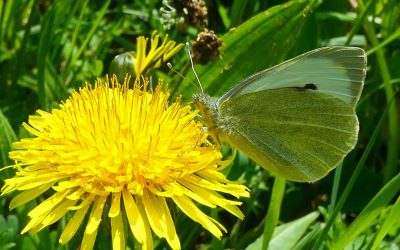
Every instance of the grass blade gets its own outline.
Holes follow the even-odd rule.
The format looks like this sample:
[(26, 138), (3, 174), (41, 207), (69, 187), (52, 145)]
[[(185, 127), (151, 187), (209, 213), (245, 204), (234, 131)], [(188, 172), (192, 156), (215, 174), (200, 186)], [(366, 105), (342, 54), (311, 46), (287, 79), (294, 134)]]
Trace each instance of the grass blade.
[[(380, 73), (384, 83), (384, 88), (387, 102), (389, 103), (389, 100), (393, 100), (393, 104), (389, 106), (388, 122), (389, 124), (388, 147), (386, 166), (383, 171), (384, 182), (388, 182), (392, 176), (393, 177), (396, 172), (397, 166), (397, 162), (399, 158), (399, 154), (398, 141), (399, 136), (398, 123), (399, 125), (398, 118), (396, 100), (392, 99), (394, 94), (393, 86), (390, 84), (391, 80), (391, 76), (386, 58), (384, 53), (382, 49), (377, 49), (376, 54), (378, 63), (377, 64), (380, 70)], [(370, 21), (366, 20), (364, 27), (367, 36), (371, 42), (374, 47), (379, 47), (379, 42), (373, 26)], [(364, 8), (363, 0), (359, 0), (360, 8), (362, 11)]]
[[(362, 232), (370, 226), (373, 221), (379, 214), (382, 210), (393, 198), (400, 190), (400, 172), (384, 186), (374, 197), (362, 211), (353, 222), (345, 231), (336, 243), (334, 243), (334, 249), (343, 249)], [(394, 217), (395, 219), (388, 223), (395, 222), (398, 217)], [(399, 214), (400, 211), (394, 211), (395, 214)], [(399, 205), (397, 205), (397, 210), (399, 210)]]
[(12, 142), (17, 141), (17, 137), (8, 121), (7, 117), (2, 113), (1, 108), (0, 111), (0, 166), (5, 166), (10, 164), (11, 162), (8, 157), (8, 152), (12, 151), (11, 150), (11, 146)]
[(93, 36), (98, 29), (99, 26), (101, 22), (104, 18), (104, 16), (107, 12), (109, 4), (110, 6), (111, 0), (107, 0), (109, 1), (105, 2), (101, 10), (97, 13), (97, 17), (95, 21), (93, 23), (90, 30), (86, 36), (85, 40), (83, 42), (78, 51), (72, 58), (70, 65), (74, 65), (76, 61), (77, 61), (88, 45)]
[(386, 218), (384, 222), (378, 232), (371, 248), (371, 250), (373, 250), (377, 249), (378, 245), (384, 238), (390, 230), (391, 228), (396, 222), (400, 217), (400, 195), (397, 199), (397, 200), (391, 209), (390, 213), (389, 214)]

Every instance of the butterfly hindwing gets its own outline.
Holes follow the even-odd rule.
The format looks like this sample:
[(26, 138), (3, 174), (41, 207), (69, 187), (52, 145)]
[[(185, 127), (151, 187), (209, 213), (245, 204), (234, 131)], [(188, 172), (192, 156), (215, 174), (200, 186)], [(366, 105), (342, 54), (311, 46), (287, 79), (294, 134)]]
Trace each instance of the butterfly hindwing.
[(240, 97), (232, 97), (219, 107), (220, 116), (219, 127), (219, 138), (238, 148), (259, 164), (274, 173), (294, 181), (303, 181), (312, 182), (323, 177), (340, 162), (349, 151), (353, 149), (357, 139), (358, 129), (358, 121), (353, 108), (341, 99), (330, 95), (316, 92), (312, 89), (280, 88), (241, 95)]

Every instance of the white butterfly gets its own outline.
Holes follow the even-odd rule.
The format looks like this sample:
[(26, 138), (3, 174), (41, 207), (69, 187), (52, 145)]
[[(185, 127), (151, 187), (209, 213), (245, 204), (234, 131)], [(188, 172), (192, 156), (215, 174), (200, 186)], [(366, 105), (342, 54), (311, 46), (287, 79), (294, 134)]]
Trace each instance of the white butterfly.
[(356, 143), (359, 129), (355, 108), (361, 94), (366, 73), (366, 55), (362, 49), (354, 47), (326, 47), (311, 51), (284, 62), (276, 66), (254, 74), (240, 82), (219, 98), (214, 98), (202, 93), (194, 95), (194, 101), (201, 113), (211, 135), (218, 141), (226, 142), (242, 151), (264, 168), (289, 180), (312, 182), (324, 177), (331, 170), (335, 168), (354, 147)]

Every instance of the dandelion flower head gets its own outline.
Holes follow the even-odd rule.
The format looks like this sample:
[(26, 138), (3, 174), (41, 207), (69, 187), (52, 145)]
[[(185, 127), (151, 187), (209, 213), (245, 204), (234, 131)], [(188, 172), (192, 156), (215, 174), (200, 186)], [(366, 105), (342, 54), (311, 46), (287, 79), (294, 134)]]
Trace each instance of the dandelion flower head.
[(152, 232), (160, 238), (165, 238), (172, 249), (180, 249), (180, 243), (167, 202), (173, 203), (190, 218), (199, 223), (216, 237), (220, 238), (225, 228), (217, 221), (200, 210), (198, 203), (211, 208), (221, 207), (239, 218), (244, 218), (238, 207), (239, 201), (227, 199), (221, 194), (228, 194), (237, 198), (249, 196), (248, 189), (239, 182), (229, 181), (220, 171), (228, 164), (221, 160), (221, 154), (207, 139), (207, 132), (202, 129), (202, 124), (194, 119), (198, 111), (182, 105), (179, 97), (173, 104), (168, 104), (169, 93), (159, 84), (154, 91), (148, 90), (148, 82), (142, 78), (137, 78), (132, 90), (128, 87), (129, 78), (121, 85), (114, 76), (104, 82), (97, 80), (94, 86), (87, 85), (75, 92), (57, 108), (48, 113), (40, 110), (22, 125), (35, 137), (23, 139), (13, 144), (14, 150), (8, 154), (15, 162), (16, 175), (6, 180), (2, 190), (2, 195), (17, 190), (21, 192), (9, 203), (11, 209), (25, 204), (46, 192), (47, 198), (29, 212), (30, 221), (21, 232), (35, 233), (59, 220), (68, 213), (71, 215), (59, 239), (60, 243), (65, 244), (74, 236), (81, 225), (86, 223), (80, 249), (93, 249), (100, 222), (106, 218), (110, 222), (113, 249), (125, 249), (126, 235), (123, 224), (128, 222), (130, 230), (143, 249), (153, 249)]

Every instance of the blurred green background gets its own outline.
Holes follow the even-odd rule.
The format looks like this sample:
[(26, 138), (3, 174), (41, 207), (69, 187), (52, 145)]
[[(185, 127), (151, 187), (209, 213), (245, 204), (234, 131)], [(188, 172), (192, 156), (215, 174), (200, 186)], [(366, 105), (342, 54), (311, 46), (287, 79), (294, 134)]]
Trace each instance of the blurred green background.
[[(216, 210), (209, 211), (211, 216), (221, 221), (229, 230), (222, 240), (215, 239), (199, 225), (191, 221), (176, 209), (174, 219), (183, 249), (261, 249), (262, 239), (270, 235), (269, 249), (400, 249), (400, 236), (399, 111), (399, 98), (396, 94), (400, 83), (400, 3), (396, 0), (283, 1), (239, 0), (196, 1), (157, 1), (153, 0), (135, 1), (85, 1), (2, 0), (0, 6), (0, 167), (12, 164), (7, 156), (13, 141), (30, 136), (21, 126), (36, 109), (50, 110), (68, 97), (73, 90), (109, 73), (112, 60), (116, 55), (135, 50), (137, 37), (141, 35), (150, 36), (155, 30), (162, 36), (183, 43), (196, 40), (200, 31), (213, 30), (222, 42), (215, 60), (202, 65), (196, 64), (196, 71), (207, 93), (218, 96), (244, 77), (312, 49), (324, 46), (345, 45), (362, 47), (368, 54), (368, 69), (364, 90), (357, 109), (360, 122), (359, 142), (340, 167), (318, 182), (311, 184), (291, 183), (279, 187), (273, 176), (253, 163), (243, 154), (238, 155), (233, 165), (226, 170), (230, 179), (244, 179), (251, 190), (251, 198), (243, 200), (241, 208), (246, 217), (242, 222), (222, 211)], [(65, 220), (32, 236), (18, 234), (27, 222), (27, 213), (35, 204), (29, 204), (10, 212), (7, 206), (12, 197), (1, 197), (0, 220), (0, 249), (78, 249), (81, 232), (70, 244), (62, 246), (57, 243)], [(186, 103), (190, 102), (192, 93), (198, 92), (186, 51), (182, 49), (171, 61), (174, 69), (184, 75), (184, 79), (164, 65), (151, 75), (153, 79), (161, 78), (168, 84), (174, 96), (182, 95)], [(98, 236), (97, 249), (110, 249), (108, 232), (104, 229)], [(12, 169), (0, 171), (1, 180), (13, 176)], [(168, 245), (162, 240), (157, 240), (157, 249), (168, 249)], [(265, 223), (266, 215), (279, 214), (271, 223)], [(271, 195), (279, 199), (270, 206)], [(231, 150), (224, 148), (228, 158)], [(128, 245), (133, 247), (131, 236)]]

